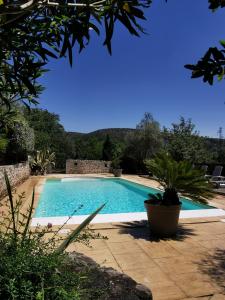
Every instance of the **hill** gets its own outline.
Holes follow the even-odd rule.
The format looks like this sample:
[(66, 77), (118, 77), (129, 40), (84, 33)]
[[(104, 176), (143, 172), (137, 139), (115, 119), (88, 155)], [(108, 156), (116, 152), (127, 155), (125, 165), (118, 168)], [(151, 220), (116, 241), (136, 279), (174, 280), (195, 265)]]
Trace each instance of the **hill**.
[(133, 132), (137, 129), (127, 128), (107, 128), (105, 129), (101, 129), (88, 133), (71, 132), (67, 132), (67, 135), (72, 139), (78, 139), (87, 140), (91, 138), (95, 138), (100, 141), (106, 140), (105, 139), (108, 134), (112, 140), (115, 140), (119, 142), (123, 142), (127, 135), (129, 135), (129, 133)]

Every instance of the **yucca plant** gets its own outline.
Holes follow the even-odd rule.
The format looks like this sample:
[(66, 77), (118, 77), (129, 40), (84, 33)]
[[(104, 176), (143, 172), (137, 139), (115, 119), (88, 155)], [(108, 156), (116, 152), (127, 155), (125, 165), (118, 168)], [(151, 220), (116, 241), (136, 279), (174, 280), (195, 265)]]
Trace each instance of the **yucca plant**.
[(55, 154), (54, 152), (50, 152), (50, 150), (46, 149), (44, 150), (36, 151), (35, 155), (32, 158), (31, 156), (30, 163), (31, 169), (36, 173), (40, 173), (41, 175), (45, 175), (47, 171), (48, 171), (50, 167), (54, 167), (55, 165)]
[[(0, 215), (0, 299), (10, 300), (11, 299), (18, 300), (22, 299), (26, 300), (30, 299), (39, 300), (75, 300), (86, 299), (86, 289), (82, 289), (82, 287), (88, 279), (88, 272), (84, 270), (77, 272), (72, 265), (73, 263), (65, 252), (66, 248), (73, 242), (81, 242), (87, 244), (90, 238), (101, 238), (100, 234), (95, 234), (86, 228), (91, 221), (104, 206), (104, 204), (79, 225), (72, 233), (63, 239), (57, 234), (63, 226), (53, 233), (51, 224), (43, 228), (39, 227), (34, 228), (30, 227), (30, 223), (32, 216), (34, 200), (34, 190), (30, 205), (25, 212), (22, 206), (23, 202), (24, 194), (17, 196), (13, 193), (7, 174), (5, 172), (5, 181), (8, 193), (8, 198), (6, 203), (1, 203), (5, 208), (5, 214)], [(53, 236), (48, 239), (45, 234)]]
[(175, 205), (180, 203), (178, 193), (191, 198), (193, 200), (200, 202), (206, 203), (208, 199), (212, 197), (212, 188), (205, 178), (204, 170), (195, 169), (191, 163), (187, 161), (175, 161), (169, 154), (165, 153), (158, 153), (154, 159), (145, 161), (146, 166), (149, 172), (150, 172), (154, 175), (156, 180), (160, 183), (164, 190), (163, 194), (152, 195), (153, 200), (161, 204), (166, 205)]
[(151, 172), (164, 189), (162, 193), (153, 194), (149, 194), (149, 199), (145, 201), (145, 206), (147, 211), (150, 230), (158, 236), (167, 237), (175, 234), (177, 230), (180, 211), (181, 207), (180, 194), (199, 202), (206, 203), (208, 199), (212, 196), (212, 188), (205, 178), (204, 171), (195, 169), (190, 162), (184, 161), (175, 161), (169, 154), (163, 153), (159, 153), (154, 159), (145, 161), (146, 166), (149, 172)]

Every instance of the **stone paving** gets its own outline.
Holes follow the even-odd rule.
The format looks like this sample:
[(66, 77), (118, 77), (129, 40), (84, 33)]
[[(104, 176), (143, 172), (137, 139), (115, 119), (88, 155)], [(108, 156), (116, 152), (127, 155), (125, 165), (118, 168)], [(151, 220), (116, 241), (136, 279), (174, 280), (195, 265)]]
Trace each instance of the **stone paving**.
[[(107, 224), (92, 225), (92, 229), (101, 234), (108, 237), (108, 240), (94, 240), (91, 244), (91, 248), (80, 244), (70, 245), (68, 251), (77, 251), (83, 253), (92, 258), (101, 265), (114, 268), (129, 275), (137, 281), (145, 285), (151, 289), (154, 300), (196, 299), (216, 299), (220, 300), (225, 299), (225, 223), (218, 218), (197, 219), (188, 219), (181, 221), (179, 231), (176, 237), (172, 239), (162, 240), (157, 240), (151, 237), (146, 223), (118, 224), (111, 227)], [(72, 225), (67, 228), (73, 229)]]
[[(103, 236), (107, 236), (108, 240), (95, 240), (91, 242), (91, 248), (81, 244), (74, 244), (69, 246), (68, 251), (77, 251), (89, 256), (101, 265), (114, 268), (129, 275), (137, 281), (145, 285), (151, 289), (154, 300), (166, 300), (187, 299), (192, 300), (196, 299), (207, 300), (225, 300), (225, 220), (221, 217), (215, 217), (213, 218), (204, 218), (184, 219), (180, 220), (180, 226), (177, 236), (172, 239), (158, 240), (151, 236), (146, 223), (144, 222), (96, 224), (91, 225), (91, 229)], [(35, 183), (43, 184), (43, 177), (41, 178), (31, 178), (18, 189), (18, 191), (27, 190), (30, 197), (32, 190), (32, 185)], [(158, 187), (156, 182), (136, 176), (125, 176), (125, 178), (139, 183), (151, 186)], [(225, 208), (225, 197), (219, 196), (214, 198), (212, 202), (218, 207)], [(71, 230), (77, 225), (68, 225), (64, 228)], [(36, 202), (37, 204), (39, 192), (37, 187)]]

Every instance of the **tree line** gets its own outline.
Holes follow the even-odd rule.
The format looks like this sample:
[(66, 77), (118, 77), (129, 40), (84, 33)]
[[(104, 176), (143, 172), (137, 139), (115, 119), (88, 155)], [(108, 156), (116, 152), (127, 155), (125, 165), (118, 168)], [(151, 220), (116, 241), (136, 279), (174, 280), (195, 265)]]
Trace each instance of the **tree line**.
[(141, 121), (137, 124), (135, 129), (117, 128), (100, 130), (87, 134), (66, 132), (63, 126), (60, 122), (59, 116), (46, 110), (36, 108), (32, 109), (17, 107), (4, 126), (0, 134), (0, 164), (7, 164), (16, 163), (27, 159), (27, 155), (31, 155), (37, 150), (44, 150), (48, 149), (56, 154), (56, 169), (62, 170), (65, 169), (65, 163), (67, 158), (80, 159), (107, 160), (112, 160), (121, 166), (125, 172), (132, 173), (141, 173), (145, 172), (144, 160), (152, 158), (157, 153), (163, 150), (171, 154), (172, 157), (178, 161), (184, 160), (189, 161), (194, 164), (225, 164), (225, 142), (224, 138), (214, 139), (200, 136), (192, 120), (181, 117), (177, 123), (172, 123), (170, 128), (161, 128), (159, 122), (156, 121), (150, 113), (145, 113)]
[[(46, 72), (49, 59), (67, 57), (71, 65), (73, 60), (73, 48), (79, 45), (79, 51), (83, 50), (90, 39), (90, 27), (99, 35), (101, 22), (105, 30), (105, 37), (104, 44), (111, 55), (111, 42), (115, 24), (120, 23), (133, 35), (137, 36), (144, 30), (137, 21), (145, 19), (143, 10), (151, 5), (152, 0), (138, 1), (105, 1), (97, 2), (93, 0), (80, 7), (74, 2), (73, 6), (67, 5), (67, 1), (60, 1), (60, 6), (55, 1), (55, 7), (44, 1), (0, 1), (0, 39), (2, 46), (0, 52), (0, 163), (14, 163), (26, 159), (27, 155), (38, 149), (47, 147), (56, 152), (56, 164), (57, 168), (63, 168), (67, 157), (93, 159), (103, 159), (105, 141), (94, 135), (86, 137), (71, 137), (64, 129), (57, 115), (37, 109), (31, 109), (29, 113), (23, 106), (30, 106), (30, 104), (37, 104), (43, 88), (38, 82), (40, 77)], [(113, 150), (113, 159), (119, 158), (124, 168), (132, 165), (136, 171), (142, 169), (143, 159), (150, 157), (160, 149), (165, 149), (178, 159), (184, 158), (196, 163), (207, 162), (224, 163), (224, 144), (223, 139), (215, 140), (200, 137), (191, 121), (182, 119), (176, 124), (172, 124), (170, 129), (161, 129), (158, 123), (148, 113), (137, 126), (135, 131), (125, 134), (123, 140), (109, 137)], [(224, 77), (224, 68), (225, 42), (221, 39), (220, 48), (214, 47), (209, 48), (203, 57), (195, 64), (189, 64), (185, 67), (191, 70), (193, 78), (203, 77), (203, 81), (212, 84), (216, 77), (221, 81)], [(224, 0), (208, 0), (209, 9), (213, 11), (225, 8)], [(49, 130), (43, 130), (44, 123)], [(36, 118), (36, 122), (32, 121)]]

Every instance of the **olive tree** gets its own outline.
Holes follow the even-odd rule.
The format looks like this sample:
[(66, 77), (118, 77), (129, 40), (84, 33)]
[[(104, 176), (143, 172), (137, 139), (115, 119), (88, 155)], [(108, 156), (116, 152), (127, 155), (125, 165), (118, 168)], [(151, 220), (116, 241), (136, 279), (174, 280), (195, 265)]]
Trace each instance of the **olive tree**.
[(195, 126), (191, 120), (192, 119), (187, 119), (187, 120), (183, 117), (181, 117), (178, 123), (172, 123), (172, 128), (168, 129), (164, 128), (164, 133), (165, 147), (172, 157), (174, 159), (178, 161), (188, 161), (192, 163), (202, 163), (210, 160), (210, 154), (207, 150), (204, 143), (204, 138), (200, 136), (198, 132), (195, 128)]
[(128, 134), (127, 139), (127, 146), (124, 153), (123, 161), (127, 168), (127, 165), (133, 165), (134, 170), (130, 170), (130, 166), (128, 168), (130, 172), (141, 172), (145, 169), (144, 160), (152, 158), (162, 147), (162, 138), (160, 130), (160, 124), (155, 120), (151, 114), (146, 112), (141, 120), (137, 125), (136, 130)]
[(27, 159), (27, 155), (31, 153), (34, 149), (34, 130), (30, 127), (28, 123), (19, 109), (13, 108), (8, 113), (8, 118), (5, 117), (5, 121), (1, 124), (0, 141), (0, 161), (7, 163), (16, 163)]

